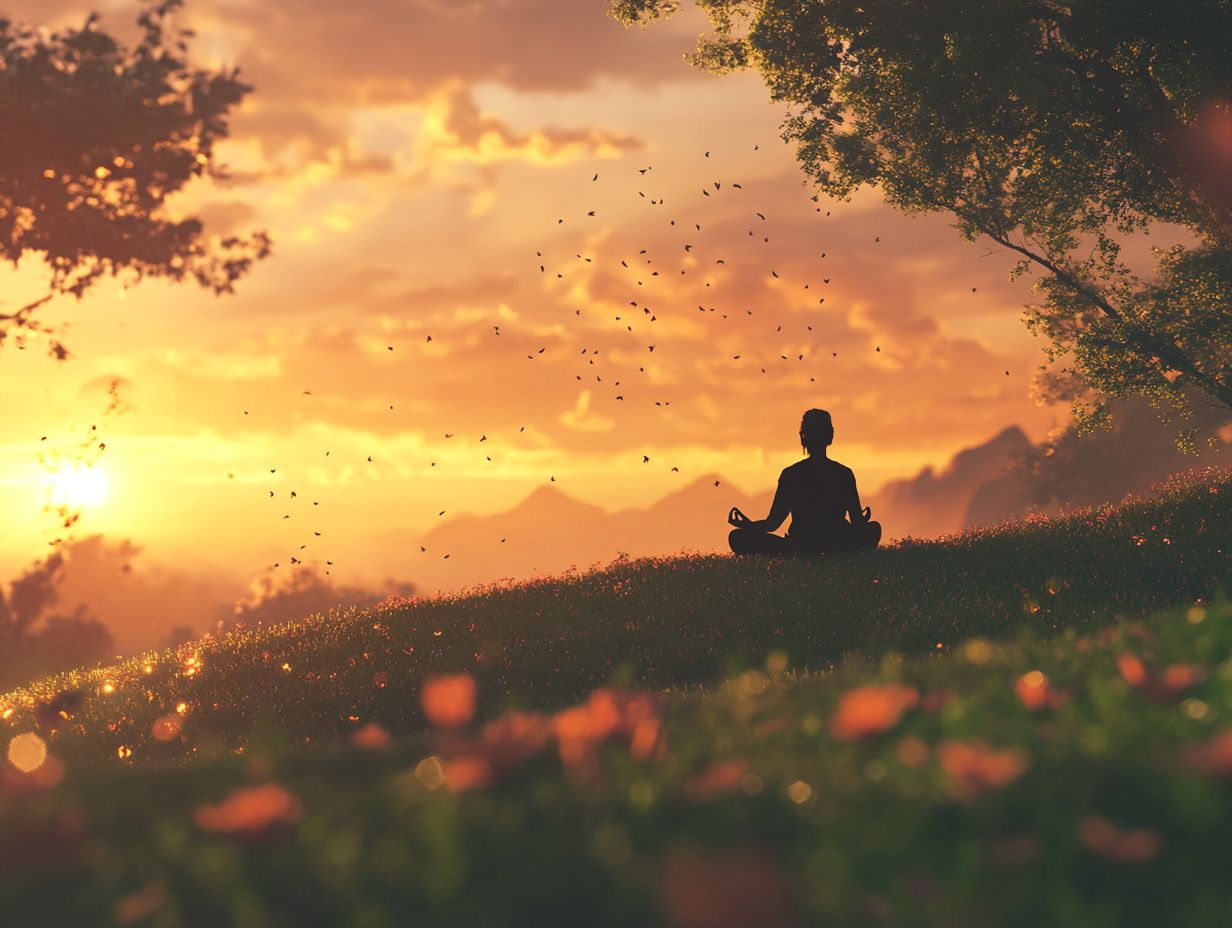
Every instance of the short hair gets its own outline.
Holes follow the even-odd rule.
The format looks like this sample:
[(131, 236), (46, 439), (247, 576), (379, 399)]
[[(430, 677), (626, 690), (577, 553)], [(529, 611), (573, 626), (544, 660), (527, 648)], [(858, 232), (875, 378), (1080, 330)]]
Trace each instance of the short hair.
[(809, 454), (823, 449), (833, 443), (834, 429), (830, 413), (824, 409), (812, 408), (803, 413), (800, 430), (802, 444)]

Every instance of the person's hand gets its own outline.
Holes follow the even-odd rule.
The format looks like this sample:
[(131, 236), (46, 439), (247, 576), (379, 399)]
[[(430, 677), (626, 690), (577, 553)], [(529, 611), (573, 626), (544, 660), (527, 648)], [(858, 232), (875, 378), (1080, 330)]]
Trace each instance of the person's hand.
[(732, 507), (729, 513), (728, 519), (728, 523), (738, 528), (746, 527), (751, 520), (736, 507)]
[(862, 510), (863, 521), (867, 523), (871, 520), (871, 507), (867, 506)]

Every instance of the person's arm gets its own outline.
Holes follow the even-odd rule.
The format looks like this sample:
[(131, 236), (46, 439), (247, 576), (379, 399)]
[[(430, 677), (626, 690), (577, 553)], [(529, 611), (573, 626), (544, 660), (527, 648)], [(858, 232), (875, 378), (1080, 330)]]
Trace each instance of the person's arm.
[(786, 519), (790, 512), (790, 505), (782, 477), (780, 477), (769, 514), (764, 520), (751, 520), (745, 527), (753, 531), (759, 531), (772, 532), (778, 529)]
[(847, 510), (851, 524), (855, 526), (861, 525), (869, 520), (869, 515), (862, 509), (854, 475), (854, 472), (852, 475), (849, 499), (847, 505)]

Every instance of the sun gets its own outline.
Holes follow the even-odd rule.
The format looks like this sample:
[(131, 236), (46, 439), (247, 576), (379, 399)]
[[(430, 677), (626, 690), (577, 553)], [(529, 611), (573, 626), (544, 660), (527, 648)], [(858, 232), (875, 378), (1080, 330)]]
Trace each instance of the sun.
[(105, 501), (109, 492), (109, 483), (106, 475), (101, 469), (81, 464), (72, 464), (62, 467), (50, 475), (49, 480), (50, 498), (53, 505), (77, 509), (95, 508)]

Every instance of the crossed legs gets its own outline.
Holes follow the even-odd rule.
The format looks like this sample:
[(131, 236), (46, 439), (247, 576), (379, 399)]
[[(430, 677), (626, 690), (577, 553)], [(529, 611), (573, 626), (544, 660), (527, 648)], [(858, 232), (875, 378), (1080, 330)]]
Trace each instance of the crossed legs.
[(872, 521), (856, 526), (843, 522), (847, 530), (830, 544), (816, 549), (801, 549), (787, 537), (768, 532), (737, 528), (729, 533), (729, 545), (735, 555), (789, 555), (801, 553), (819, 553), (830, 550), (858, 550), (875, 548), (880, 542), (882, 530), (879, 522)]

